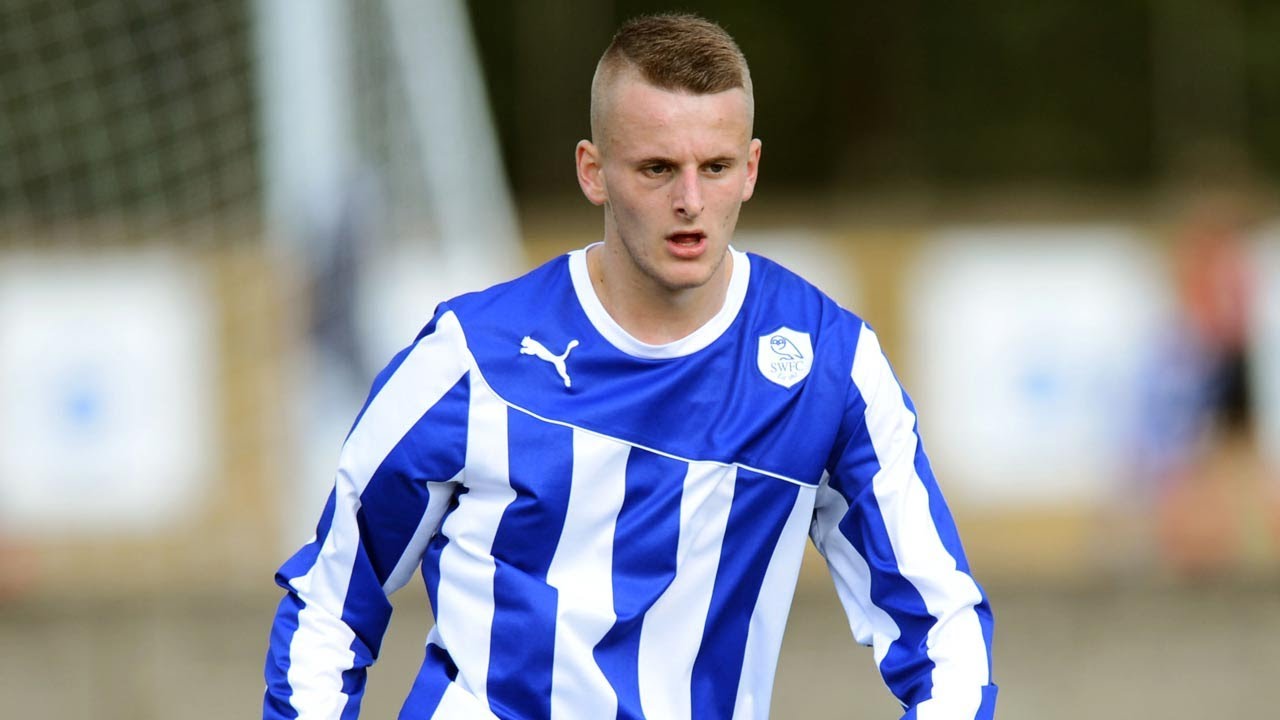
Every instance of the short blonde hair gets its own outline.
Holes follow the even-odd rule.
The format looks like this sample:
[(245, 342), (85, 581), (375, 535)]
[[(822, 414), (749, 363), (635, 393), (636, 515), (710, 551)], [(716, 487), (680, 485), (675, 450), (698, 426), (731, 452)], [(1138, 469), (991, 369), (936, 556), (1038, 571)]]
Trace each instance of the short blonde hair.
[(753, 90), (747, 61), (733, 38), (716, 23), (693, 14), (662, 14), (634, 17), (620, 27), (598, 63), (591, 89), (591, 127), (593, 138), (599, 141), (605, 108), (607, 91), (621, 74), (634, 71), (646, 82), (661, 89), (699, 94), (713, 94), (737, 88), (744, 90), (747, 97), (749, 125), (754, 113)]

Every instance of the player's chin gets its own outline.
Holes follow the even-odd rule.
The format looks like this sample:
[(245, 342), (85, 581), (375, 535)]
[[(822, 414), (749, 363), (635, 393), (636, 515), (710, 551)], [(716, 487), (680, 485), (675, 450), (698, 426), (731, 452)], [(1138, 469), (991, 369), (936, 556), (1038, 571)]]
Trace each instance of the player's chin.
[(691, 266), (686, 266), (671, 269), (663, 279), (663, 284), (670, 290), (674, 291), (695, 289), (707, 285), (715, 275), (715, 267)]

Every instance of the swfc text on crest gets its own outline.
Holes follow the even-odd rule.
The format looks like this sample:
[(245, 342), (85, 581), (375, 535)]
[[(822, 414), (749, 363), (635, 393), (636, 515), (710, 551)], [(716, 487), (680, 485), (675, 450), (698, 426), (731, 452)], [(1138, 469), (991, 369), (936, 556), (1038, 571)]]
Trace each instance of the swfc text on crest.
[(757, 360), (759, 370), (768, 380), (787, 388), (794, 386), (808, 375), (812, 366), (813, 352), (809, 334), (793, 330), (784, 326), (775, 331), (759, 337)]

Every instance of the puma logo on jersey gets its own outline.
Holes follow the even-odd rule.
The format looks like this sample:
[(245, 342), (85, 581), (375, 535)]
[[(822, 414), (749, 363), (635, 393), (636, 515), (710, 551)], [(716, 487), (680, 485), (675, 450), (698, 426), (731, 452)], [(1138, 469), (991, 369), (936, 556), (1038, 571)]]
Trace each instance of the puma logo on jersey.
[(571, 387), (571, 380), (566, 368), (566, 361), (569, 354), (579, 343), (576, 339), (570, 341), (562, 354), (558, 355), (554, 354), (538, 341), (526, 335), (521, 342), (520, 354), (531, 355), (552, 364), (556, 371), (562, 379), (566, 388)]

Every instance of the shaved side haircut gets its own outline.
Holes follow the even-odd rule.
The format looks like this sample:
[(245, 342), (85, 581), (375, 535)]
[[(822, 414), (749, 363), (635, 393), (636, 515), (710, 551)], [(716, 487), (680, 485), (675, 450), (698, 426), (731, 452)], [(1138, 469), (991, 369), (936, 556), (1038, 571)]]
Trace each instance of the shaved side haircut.
[(754, 107), (752, 84), (746, 59), (733, 38), (719, 25), (699, 16), (690, 14), (662, 14), (633, 18), (620, 27), (597, 65), (591, 88), (591, 128), (593, 139), (600, 142), (603, 120), (609, 102), (608, 93), (621, 75), (634, 71), (647, 83), (663, 90), (696, 94), (713, 94), (740, 88), (746, 93), (749, 124), (753, 118)]

